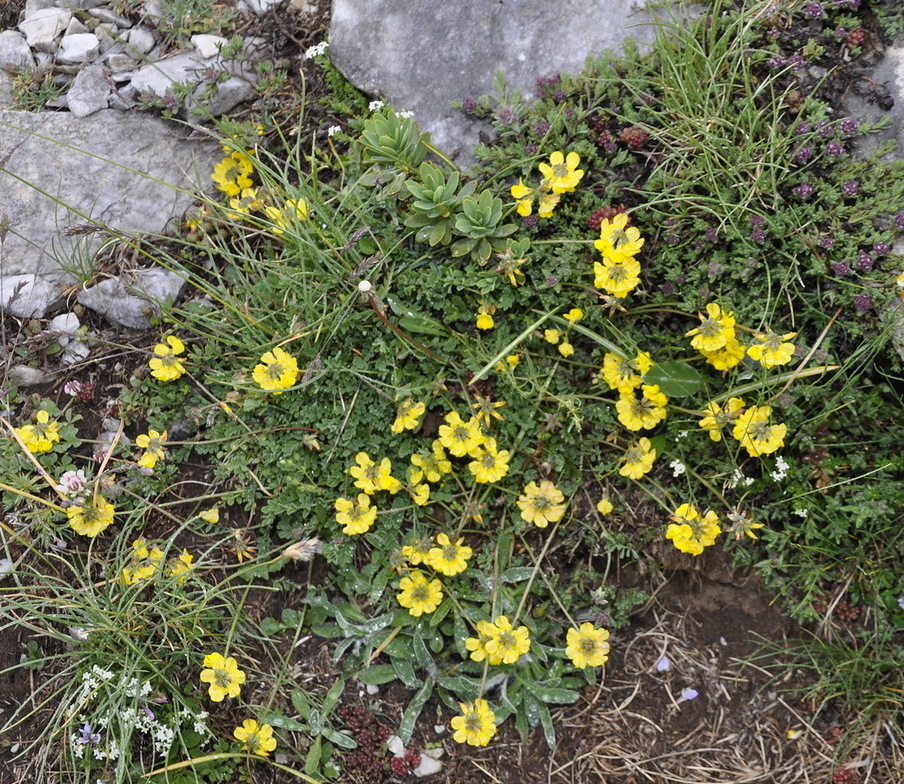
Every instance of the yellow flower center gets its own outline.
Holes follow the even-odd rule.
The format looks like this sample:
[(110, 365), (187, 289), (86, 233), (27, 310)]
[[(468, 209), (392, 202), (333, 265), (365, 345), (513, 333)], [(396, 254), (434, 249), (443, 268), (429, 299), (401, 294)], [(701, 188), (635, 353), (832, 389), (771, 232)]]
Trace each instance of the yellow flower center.
[(552, 166), (553, 178), (560, 179), (568, 177), (570, 173), (568, 166), (564, 164), (560, 164)]
[(517, 641), (514, 635), (511, 631), (504, 631), (498, 634), (497, 640), (500, 646), (505, 649), (508, 649), (516, 647)]
[(411, 592), (411, 598), (413, 602), (420, 603), (428, 601), (430, 597), (429, 587), (426, 582), (421, 582), (412, 587)]
[(590, 656), (596, 652), (598, 647), (598, 643), (594, 638), (588, 637), (583, 637), (580, 641), (579, 647), (582, 654), (586, 656)]
[(464, 722), (466, 731), (474, 733), (480, 733), (483, 729), (483, 724), (479, 714), (475, 712), (469, 712), (465, 717), (465, 722)]
[(266, 373), (267, 378), (271, 380), (277, 381), (282, 377), (285, 372), (283, 365), (279, 362), (274, 362), (267, 366)]
[(214, 683), (219, 687), (224, 689), (230, 686), (232, 682), (232, 678), (228, 671), (218, 668), (214, 668)]

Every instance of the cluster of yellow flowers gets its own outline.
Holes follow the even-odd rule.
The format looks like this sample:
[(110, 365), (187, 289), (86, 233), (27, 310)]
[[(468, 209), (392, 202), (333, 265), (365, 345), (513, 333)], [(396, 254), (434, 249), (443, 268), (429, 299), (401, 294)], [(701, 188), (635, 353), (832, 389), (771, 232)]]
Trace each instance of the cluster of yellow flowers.
[(666, 534), (666, 538), (671, 540), (678, 550), (694, 555), (698, 555), (703, 552), (704, 548), (715, 543), (716, 537), (722, 532), (717, 514), (712, 509), (701, 515), (694, 504), (685, 503), (678, 507), (671, 518), (674, 522), (669, 525)]
[(718, 370), (730, 370), (742, 362), (746, 355), (766, 368), (770, 368), (787, 364), (794, 357), (795, 345), (789, 342), (797, 333), (788, 333), (781, 335), (768, 329), (764, 332), (752, 331), (755, 342), (745, 348), (738, 339), (735, 318), (731, 312), (723, 309), (718, 303), (707, 303), (706, 308), (706, 315), (700, 313), (701, 324), (688, 332), (685, 336), (692, 337), (691, 346), (702, 353), (707, 362)]
[(51, 421), (49, 412), (42, 409), (36, 413), (34, 422), (15, 429), (16, 433), (29, 452), (36, 454), (50, 451), (55, 443), (60, 442), (59, 427), (57, 420)]
[(163, 342), (155, 345), (153, 352), (154, 356), (150, 359), (149, 364), (151, 375), (157, 379), (166, 382), (176, 380), (182, 376), (186, 371), (179, 357), (185, 351), (185, 347), (181, 340), (174, 336), (167, 336)]
[(733, 436), (747, 451), (751, 457), (757, 457), (775, 452), (784, 445), (784, 438), (787, 433), (787, 425), (783, 423), (771, 424), (772, 407), (768, 406), (752, 406), (745, 409), (746, 405), (742, 398), (733, 397), (723, 406), (714, 401), (709, 402), (704, 409), (705, 416), (698, 422), (698, 426), (708, 431), (711, 439), (716, 442), (722, 441), (722, 430), (731, 426)]
[(569, 152), (566, 157), (561, 151), (556, 151), (551, 154), (549, 163), (540, 163), (539, 168), (543, 178), (539, 187), (535, 189), (525, 186), (522, 179), (510, 189), (511, 194), (517, 201), (517, 213), (523, 217), (532, 215), (534, 200), (538, 202), (538, 216), (542, 218), (551, 217), (560, 200), (562, 194), (573, 191), (584, 175), (584, 171), (577, 168), (580, 164), (580, 158), (577, 153)]
[(212, 177), (217, 188), (229, 198), (229, 208), (239, 217), (261, 212), (271, 223), (270, 230), (279, 237), (295, 224), (308, 218), (308, 206), (303, 198), (286, 199), (281, 207), (266, 203), (268, 199), (254, 186), (253, 176), (254, 172), (253, 151), (244, 151), (234, 150), (227, 155), (215, 166)]
[[(246, 681), (246, 673), (239, 668), (236, 659), (215, 652), (205, 656), (200, 676), (201, 682), (208, 684), (208, 695), (213, 702), (221, 702), (225, 697), (235, 698), (239, 696), (242, 686)], [(277, 744), (273, 734), (273, 727), (267, 724), (259, 724), (255, 719), (245, 719), (241, 727), (234, 728), (233, 736), (241, 742), (243, 749), (252, 754), (266, 756), (275, 749)]]
[(602, 260), (594, 263), (594, 286), (615, 298), (624, 298), (639, 284), (641, 268), (635, 257), (640, 251), (644, 243), (637, 228), (628, 226), (629, 216), (625, 213), (620, 213), (610, 219), (602, 219), (600, 226), (600, 239), (593, 244), (601, 252)]
[[(160, 548), (156, 547), (149, 549), (146, 540), (138, 539), (133, 542), (133, 549), (129, 565), (123, 568), (120, 575), (120, 580), (127, 585), (132, 585), (154, 577), (164, 570), (163, 564), (164, 554)], [(184, 581), (192, 567), (193, 556), (184, 548), (178, 557), (171, 559), (165, 570), (167, 576), (176, 578), (180, 582)]]
[(114, 522), (115, 507), (96, 493), (92, 498), (84, 500), (78, 505), (72, 505), (65, 509), (70, 527), (79, 534), (92, 538), (97, 536)]
[(139, 466), (152, 470), (156, 465), (158, 461), (165, 459), (165, 452), (164, 445), (167, 435), (166, 430), (161, 433), (155, 430), (149, 430), (147, 434), (141, 434), (137, 436), (135, 441), (136, 445), (144, 451), (137, 462)]
[(473, 661), (481, 662), (485, 660), (492, 666), (503, 664), (512, 664), (529, 651), (531, 643), (527, 626), (514, 627), (505, 615), (496, 618), (493, 622), (479, 621), (476, 627), (478, 636), (465, 639), (465, 645)]

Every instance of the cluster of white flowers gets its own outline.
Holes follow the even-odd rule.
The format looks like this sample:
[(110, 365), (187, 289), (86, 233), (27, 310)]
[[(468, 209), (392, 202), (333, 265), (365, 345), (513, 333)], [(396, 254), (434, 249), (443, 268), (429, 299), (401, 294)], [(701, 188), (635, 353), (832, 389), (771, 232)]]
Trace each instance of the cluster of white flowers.
[(323, 55), (329, 47), (329, 44), (326, 40), (312, 46), (305, 51), (304, 56), (304, 60), (310, 60), (317, 56)]
[(737, 487), (738, 485), (749, 486), (756, 480), (752, 477), (746, 476), (740, 468), (736, 468), (735, 470), (726, 482), (726, 486), (731, 489)]
[(786, 477), (789, 465), (780, 455), (776, 459), (776, 469), (770, 474), (774, 481), (780, 481)]
[(809, 509), (793, 509), (793, 513), (805, 520), (809, 515)]
[(669, 467), (672, 469), (674, 477), (678, 477), (686, 472), (686, 467), (680, 460), (676, 458), (669, 463)]
[(63, 495), (72, 498), (79, 495), (88, 482), (83, 469), (65, 471), (60, 478), (60, 483), (56, 486), (56, 490)]
[(413, 118), (414, 114), (412, 111), (399, 111), (401, 112), (397, 112), (397, 116), (403, 118)]
[(369, 103), (368, 107), (369, 111), (374, 112), (384, 107), (385, 103), (381, 100), (374, 100)]
[(333, 125), (327, 128), (327, 133), (328, 137), (332, 138), (335, 134), (341, 132), (342, 130), (341, 126), (337, 125)]

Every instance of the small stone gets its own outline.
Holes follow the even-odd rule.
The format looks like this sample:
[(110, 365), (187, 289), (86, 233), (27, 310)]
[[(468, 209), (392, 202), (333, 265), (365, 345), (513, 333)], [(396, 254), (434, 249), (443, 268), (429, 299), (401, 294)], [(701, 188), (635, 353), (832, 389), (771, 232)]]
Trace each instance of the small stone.
[(106, 0), (57, 0), (56, 5), (74, 10), (86, 10), (97, 7), (104, 4)]
[(128, 38), (128, 42), (129, 48), (140, 54), (147, 54), (155, 46), (155, 36), (150, 30), (144, 27), (134, 27), (129, 31)]
[(133, 23), (123, 16), (107, 8), (97, 7), (89, 10), (88, 13), (101, 21), (115, 25), (121, 29), (127, 29), (132, 27)]
[(47, 382), (53, 377), (44, 371), (29, 367), (25, 365), (16, 365), (9, 368), (7, 372), (7, 380), (13, 384), (20, 387), (31, 386)]
[(32, 69), (35, 65), (35, 61), (25, 37), (19, 32), (12, 30), (8, 30), (0, 33), (0, 70)]
[(220, 36), (203, 34), (199, 34), (191, 36), (191, 42), (195, 47), (199, 55), (204, 58), (211, 58), (215, 57), (219, 54), (222, 47), (228, 44), (228, 40)]
[(262, 16), (267, 13), (270, 9), (279, 5), (282, 0), (239, 0), (236, 4), (236, 10), (242, 13), (252, 13), (258, 16)]
[(163, 15), (163, 10), (161, 0), (146, 0), (144, 7), (144, 15), (149, 19), (156, 21), (160, 20)]
[(199, 102), (194, 98), (186, 103), (186, 114), (188, 119), (192, 120), (201, 121), (224, 114), (239, 104), (252, 99), (256, 94), (256, 89), (253, 82), (238, 76), (232, 76), (225, 81), (216, 84), (212, 94), (208, 96), (206, 86), (202, 85), (195, 94), (203, 96), (203, 102)]
[(54, 52), (56, 38), (64, 31), (72, 17), (72, 12), (67, 9), (53, 8), (46, 8), (37, 11), (18, 25), (18, 29), (25, 35), (28, 44), (31, 48), (41, 52)]
[(126, 72), (131, 72), (139, 67), (137, 62), (126, 54), (122, 53), (111, 53), (106, 56), (105, 62), (112, 74), (122, 74)]
[(75, 335), (81, 325), (78, 317), (75, 313), (69, 312), (54, 317), (51, 321), (49, 327), (50, 330), (59, 334), (58, 340), (61, 346), (66, 346)]
[(90, 28), (83, 24), (77, 17), (73, 17), (70, 21), (65, 31), (64, 36), (68, 36), (73, 35), (92, 32)]
[(78, 340), (73, 340), (64, 349), (60, 358), (60, 363), (65, 366), (74, 365), (87, 359), (90, 354), (90, 347), (83, 342)]
[(49, 307), (59, 296), (59, 291), (56, 286), (32, 273), (13, 275), (0, 275), (0, 307), (14, 316), (22, 318), (42, 318)]
[(63, 37), (57, 55), (59, 61), (65, 63), (81, 63), (92, 62), (98, 55), (100, 51), (100, 42), (98, 36), (93, 33), (82, 33)]
[(103, 22), (98, 24), (95, 29), (95, 33), (100, 41), (100, 54), (105, 54), (115, 46), (119, 46), (121, 37), (117, 26), (110, 23)]
[(114, 325), (134, 329), (143, 329), (150, 326), (150, 317), (160, 315), (159, 302), (172, 302), (181, 292), (186, 282), (182, 277), (168, 270), (157, 268), (127, 273), (118, 278), (108, 278), (95, 285), (80, 292), (77, 298), (79, 303), (98, 312)]
[(400, 737), (396, 735), (391, 735), (386, 741), (386, 745), (389, 752), (398, 757), (404, 756), (406, 750), (404, 743)]
[(425, 752), (422, 752), (420, 763), (413, 769), (412, 773), (417, 777), (424, 777), (438, 773), (442, 767), (442, 762), (430, 756)]
[(112, 91), (103, 66), (93, 65), (82, 70), (76, 77), (67, 95), (67, 106), (72, 114), (78, 117), (84, 117), (106, 108)]
[(37, 11), (53, 7), (57, 4), (52, 0), (26, 0), (22, 14), (22, 19), (26, 19), (33, 15)]

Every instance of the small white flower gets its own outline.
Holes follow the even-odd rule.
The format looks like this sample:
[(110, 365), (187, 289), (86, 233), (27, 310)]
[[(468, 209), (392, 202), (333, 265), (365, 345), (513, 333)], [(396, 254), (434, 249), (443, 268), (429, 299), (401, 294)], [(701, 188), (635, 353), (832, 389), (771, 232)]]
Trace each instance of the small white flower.
[(686, 472), (686, 467), (679, 459), (674, 459), (668, 464), (672, 469), (674, 477), (678, 477)]
[(337, 125), (332, 125), (327, 129), (327, 133), (328, 137), (332, 138), (335, 134), (341, 132), (342, 130), (341, 126)]
[(664, 655), (656, 662), (656, 668), (658, 672), (665, 672), (670, 671), (671, 668), (670, 661), (666, 655)]
[(399, 111), (401, 112), (397, 112), (397, 116), (401, 118), (413, 118), (414, 114), (412, 111)]
[(358, 289), (360, 292), (365, 294), (371, 291), (373, 287), (371, 283), (367, 280), (361, 280), (358, 284)]
[(87, 479), (83, 469), (65, 471), (60, 478), (60, 482), (56, 487), (57, 491), (63, 495), (71, 497), (78, 494), (87, 484)]
[(809, 514), (809, 509), (796, 509), (792, 512), (803, 519), (807, 518)]
[(324, 54), (329, 46), (328, 41), (323, 41), (308, 48), (304, 54), (304, 59), (309, 60)]
[(369, 111), (373, 112), (377, 111), (385, 106), (385, 103), (381, 100), (374, 100), (369, 103), (368, 107)]

